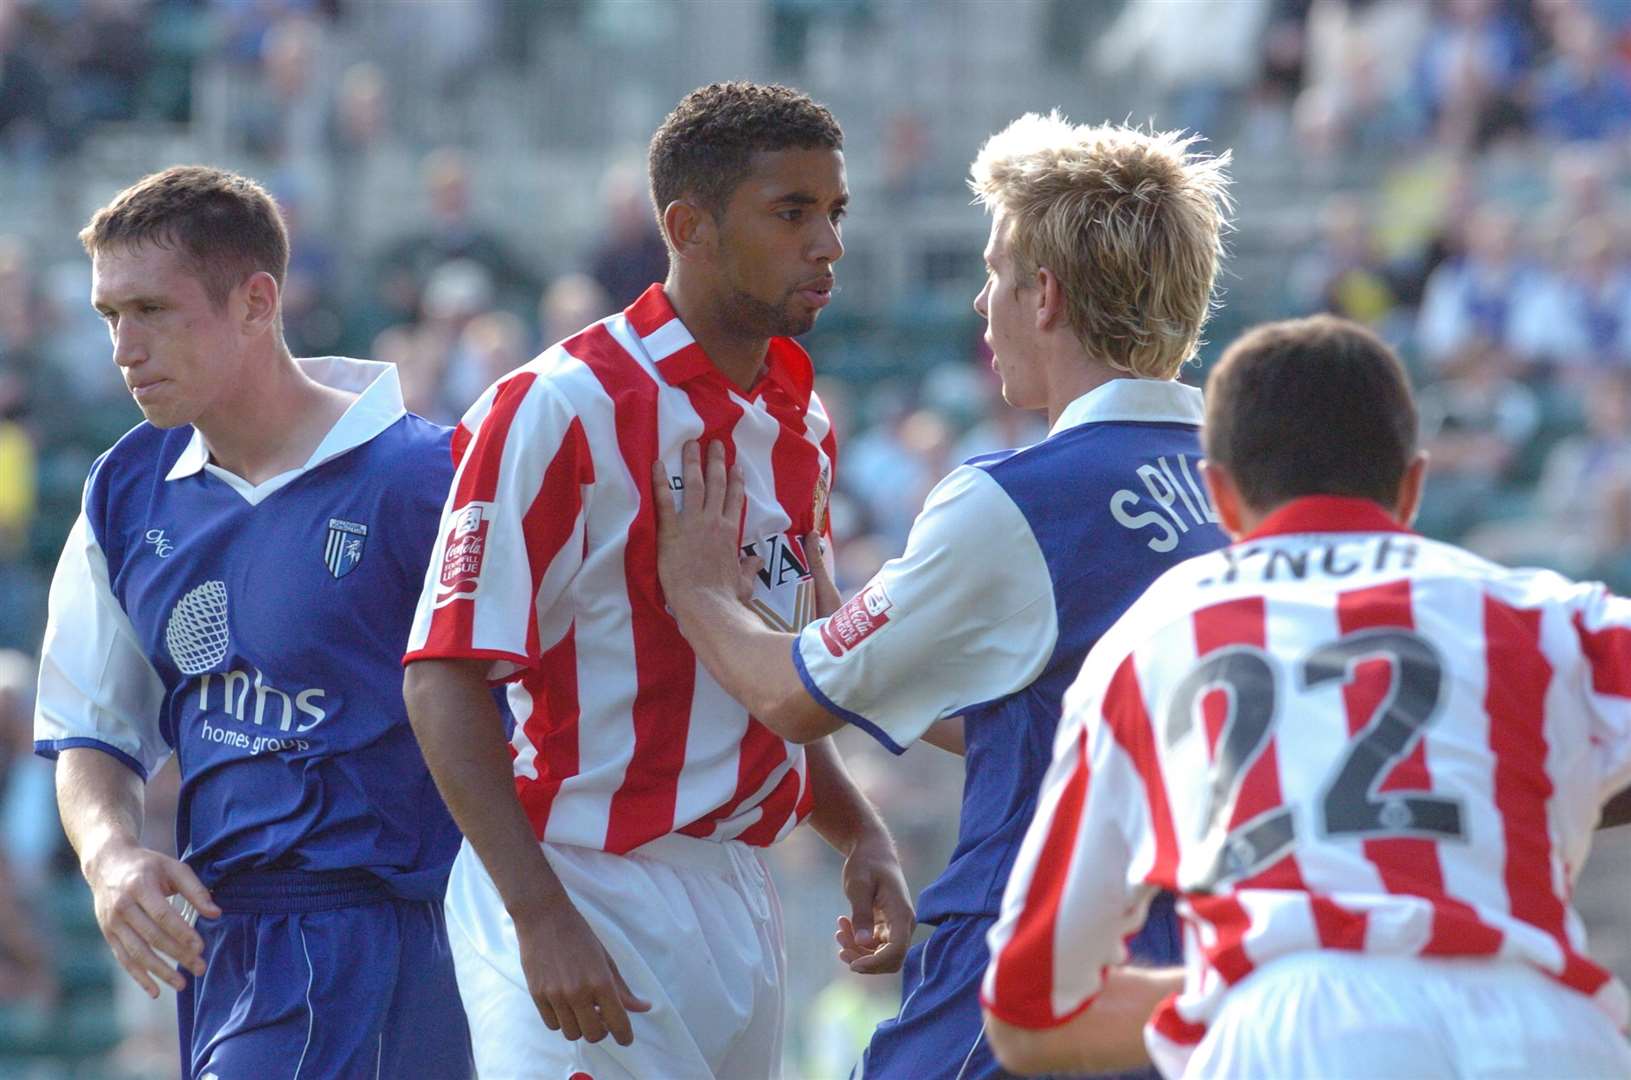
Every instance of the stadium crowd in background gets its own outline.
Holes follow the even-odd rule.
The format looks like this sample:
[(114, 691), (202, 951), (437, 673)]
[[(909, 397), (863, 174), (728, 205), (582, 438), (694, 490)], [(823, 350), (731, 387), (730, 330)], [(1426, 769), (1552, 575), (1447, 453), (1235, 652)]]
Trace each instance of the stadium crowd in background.
[[(297, 354), (347, 353), (397, 362), (410, 409), (449, 423), (495, 378), (661, 277), (662, 242), (645, 207), (631, 208), (628, 175), (577, 176), (590, 222), (575, 249), (527, 246), (508, 224), (511, 193), (472, 158), (470, 131), (519, 110), (501, 79), (579, 48), (634, 49), (644, 5), (604, 1), (375, 5), (353, 0), (0, 0), (0, 647), (38, 650), (50, 567), (76, 514), (87, 466), (138, 418), (107, 356), (106, 333), (85, 302), (89, 269), (72, 240), (82, 207), (65, 205), (60, 178), (121, 163), (120, 139), (156, 139), (186, 160), (189, 145), (223, 147), (231, 163), (266, 181), (289, 217), (293, 244), (284, 310), (290, 347)], [(1247, 0), (1226, 4), (1204, 63), (1140, 69), (1161, 95), (1143, 111), (1158, 127), (1195, 126), (1234, 154), (1244, 182), (1233, 272), (1192, 382), (1240, 326), (1268, 318), (1332, 310), (1374, 327), (1401, 352), (1421, 393), (1424, 442), (1436, 459), (1419, 525), (1426, 534), (1631, 588), (1631, 505), (1620, 464), (1631, 458), (1631, 142), (1631, 8), (1614, 0), (1447, 0)], [(972, 453), (1033, 442), (1046, 433), (1001, 401), (960, 288), (955, 305), (938, 305), (928, 262), (896, 303), (854, 288), (837, 296), (812, 351), (830, 370), (818, 386), (845, 441), (831, 503), (840, 588), (854, 589), (897, 552), (929, 487)], [(867, 153), (851, 155), (858, 213), (887, 200), (893, 214), (956, 188), (977, 132), (954, 144), (930, 100), (851, 120)], [(954, 835), (942, 811), (957, 765), (927, 750), (905, 756), (880, 784), (876, 748), (855, 739), (844, 750), (893, 828), (914, 887), (943, 866)], [(1112, 33), (1130, 57), (1182, 57), (1196, 36), (1150, 16), (1161, 4), (1086, 5), (1035, 0), (1046, 38), (1023, 45), (1044, 64), (1096, 75)], [(892, 1012), (892, 991), (839, 979), (826, 943), (789, 935), (792, 1001), (809, 1002), (811, 1076), (831, 1075), (823, 1061), (852, 1060), (879, 1017)], [(881, 36), (907, 18), (897, 0), (853, 0), (831, 17), (789, 0), (766, 0), (771, 75), (806, 86), (859, 22)], [(383, 171), (414, 179), (413, 224), (381, 237), (362, 228), (364, 193)], [(779, 871), (824, 923), (831, 865), (797, 833), (781, 852)], [(80, 979), (71, 925), (47, 933), (68, 995)], [(1127, 102), (1041, 100), (1084, 120), (1128, 115)], [(1609, 961), (1631, 973), (1631, 948), (1606, 937)], [(967, 278), (978, 275), (977, 241), (956, 252)], [(23, 887), (25, 901), (42, 906), (50, 874)], [(86, 1054), (119, 1032), (86, 1029)], [(847, 1057), (829, 1050), (839, 1030), (851, 1041)]]

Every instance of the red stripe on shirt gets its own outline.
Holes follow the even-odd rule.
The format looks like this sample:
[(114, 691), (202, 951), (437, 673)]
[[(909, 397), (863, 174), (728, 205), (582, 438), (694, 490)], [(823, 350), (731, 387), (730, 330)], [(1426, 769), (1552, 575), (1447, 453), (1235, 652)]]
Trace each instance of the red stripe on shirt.
[(1111, 678), (1102, 703), (1102, 716), (1115, 739), (1132, 761), (1144, 787), (1156, 848), (1154, 862), (1144, 881), (1170, 891), (1175, 889), (1179, 855), (1178, 843), (1155, 744), (1154, 732), (1143, 697), (1133, 659), (1130, 655), (1124, 659)]
[(515, 781), (516, 795), (539, 841), (545, 837), (553, 802), (563, 782), (579, 772), (579, 706), (575, 629), (569, 628), (565, 636), (542, 656), (538, 664), (523, 675), (522, 685), (531, 699), (532, 711), (522, 724), (525, 736), (536, 750), (534, 765), (538, 779), (517, 775)]
[[(1230, 645), (1266, 647), (1266, 609), (1263, 597), (1246, 597), (1211, 606), (1194, 613), (1192, 620), (1198, 658)], [(1271, 734), (1259, 756), (1241, 780), (1228, 826), (1232, 830), (1282, 805), (1283, 800), (1275, 738)], [(1234, 978), (1244, 977), (1251, 967), (1242, 942), (1249, 922), (1239, 903), (1224, 897), (1217, 907), (1223, 921), (1216, 950)], [(1296, 856), (1290, 852), (1234, 886), (1234, 890), (1256, 889), (1307, 890)], [(1230, 696), (1219, 688), (1206, 694), (1202, 706), (1210, 759), (1215, 759)]]
[(1584, 655), (1591, 669), (1593, 689), (1596, 693), (1631, 699), (1631, 630), (1620, 627), (1607, 627), (1594, 631), (1587, 629), (1583, 614), (1577, 612), (1572, 621)]
[[(494, 499), (503, 470), (506, 442), (517, 413), (537, 377), (532, 371), (518, 371), (495, 389), (493, 403), (473, 436), (461, 425), (455, 433), (454, 451), (457, 462), (468, 463), (457, 474), (453, 507), (457, 509), (474, 502), (489, 502)], [(469, 602), (454, 602), (433, 610), (424, 645), (404, 658), (410, 660), (425, 656), (468, 655), (473, 647), (477, 605)], [(461, 446), (458, 432), (466, 433)], [(536, 651), (529, 649), (529, 659)]]
[[(1447, 894), (1438, 843), (1429, 838), (1395, 837), (1363, 840), (1362, 849), (1390, 893), (1425, 898), (1433, 904), (1429, 938), (1420, 951), (1426, 955), (1491, 955), (1499, 950), (1503, 934), (1482, 922), (1473, 907)], [(1408, 578), (1342, 593), (1337, 600), (1338, 629), (1345, 635), (1372, 628), (1414, 629), (1412, 586)], [(1356, 663), (1353, 678), (1342, 687), (1351, 736), (1370, 724), (1399, 676), (1392, 663), (1380, 656)], [(1432, 792), (1433, 786), (1424, 739), (1418, 739), (1408, 754), (1383, 777), (1378, 791)]]
[(738, 837), (742, 842), (751, 846), (769, 846), (780, 836), (783, 828), (796, 810), (802, 790), (802, 779), (797, 769), (789, 767), (774, 789), (759, 805), (761, 815), (759, 820), (742, 832)]
[(589, 368), (613, 403), (617, 442), (640, 502), (626, 539), (624, 559), (637, 685), (632, 711), (634, 746), (622, 784), (612, 796), (604, 848), (621, 854), (672, 831), (680, 775), (683, 770), (695, 681), (696, 658), (666, 609), (656, 575), (656, 521), (649, 477), (652, 463), (658, 459), (657, 415), (659, 390), (655, 382), (623, 349), (603, 324), (596, 324), (567, 344), (567, 350)]
[(1490, 747), (1496, 758), (1494, 788), (1496, 805), (1502, 820), (1506, 853), (1504, 876), (1512, 915), (1552, 936), (1562, 952), (1563, 967), (1558, 976), (1564, 984), (1591, 996), (1611, 978), (1607, 972), (1574, 951), (1567, 937), (1565, 901), (1556, 893), (1548, 805), (1555, 789), (1545, 767), (1549, 750), (1545, 728), (1545, 697), (1554, 672), (1540, 645), (1541, 610), (1516, 608), (1487, 595), (1484, 600), (1487, 682), (1485, 705), (1490, 721)]
[(744, 801), (760, 789), (775, 770), (787, 761), (788, 756), (785, 741), (762, 724), (750, 717), (738, 751), (738, 775), (735, 789), (730, 799), (677, 831), (689, 836), (704, 838), (712, 835), (719, 822), (732, 819)]
[[(582, 512), (582, 488), (594, 482), (594, 470), (589, 446), (580, 418), (573, 417), (558, 451), (547, 467), (537, 495), (523, 517), (522, 526), (531, 573), (532, 595), (537, 597), (544, 576), (574, 531)], [(527, 655), (537, 657), (540, 646), (536, 605), (529, 605), (528, 612)]]
[[(1091, 773), (1084, 730), (1077, 740), (1074, 766), (1050, 818), (1045, 841), (1026, 890), (1025, 899), (1011, 935), (996, 957), (993, 999), (1002, 1004), (1003, 1019), (1030, 1029), (1055, 1026), (1059, 1021), (1051, 1004), (1055, 982), (1057, 926), (1063, 894), (1074, 862), (1079, 854), (1077, 841)], [(1056, 958), (1069, 964), (1073, 958)]]

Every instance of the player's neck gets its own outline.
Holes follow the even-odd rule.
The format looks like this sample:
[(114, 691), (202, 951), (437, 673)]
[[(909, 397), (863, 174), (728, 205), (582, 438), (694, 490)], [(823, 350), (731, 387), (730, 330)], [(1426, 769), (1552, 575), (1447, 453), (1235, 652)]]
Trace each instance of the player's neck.
[(1063, 350), (1047, 363), (1047, 420), (1050, 431), (1057, 423), (1059, 418), (1070, 404), (1082, 396), (1123, 375), (1100, 362), (1091, 359), (1081, 349)]
[(694, 289), (679, 275), (671, 274), (664, 286), (664, 291), (679, 318), (715, 367), (729, 380), (744, 391), (751, 389), (763, 372), (768, 351), (769, 337), (742, 334), (731, 325), (718, 304), (709, 302), (711, 298)]
[(282, 345), (258, 361), (245, 366), (249, 374), (230, 396), (194, 423), (210, 453), (212, 463), (255, 485), (304, 465), (355, 396), (317, 383), (304, 374)]

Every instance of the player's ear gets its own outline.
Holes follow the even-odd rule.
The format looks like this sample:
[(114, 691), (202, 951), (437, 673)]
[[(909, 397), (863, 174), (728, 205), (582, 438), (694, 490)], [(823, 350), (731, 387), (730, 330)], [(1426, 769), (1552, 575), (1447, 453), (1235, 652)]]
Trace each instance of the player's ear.
[(1406, 526), (1412, 525), (1419, 510), (1428, 463), (1428, 453), (1424, 450), (1418, 450), (1401, 479), (1395, 507), (1395, 518)]
[(1250, 531), (1251, 523), (1247, 507), (1232, 476), (1224, 466), (1209, 460), (1203, 460), (1200, 466), (1203, 480), (1222, 529), (1233, 540), (1237, 540)]
[(693, 259), (712, 250), (717, 238), (717, 225), (714, 215), (687, 197), (670, 203), (663, 212), (662, 225), (671, 251), (680, 259)]
[(1036, 327), (1039, 331), (1051, 329), (1062, 324), (1065, 319), (1064, 293), (1058, 277), (1049, 269), (1042, 267), (1037, 270), (1034, 282), (1036, 297)]
[(256, 336), (276, 327), (279, 315), (279, 301), (280, 291), (276, 279), (267, 271), (256, 271), (247, 277), (229, 296), (229, 306), (235, 301), (241, 305), (241, 325), (247, 336)]

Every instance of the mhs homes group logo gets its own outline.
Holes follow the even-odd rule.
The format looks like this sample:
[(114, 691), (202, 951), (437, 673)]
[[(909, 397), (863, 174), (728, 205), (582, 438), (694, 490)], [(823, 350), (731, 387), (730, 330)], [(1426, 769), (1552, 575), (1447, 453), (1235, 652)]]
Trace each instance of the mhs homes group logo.
[(326, 695), (322, 688), (308, 688), (290, 694), (267, 682), (262, 672), (255, 667), (217, 671), (229, 653), (228, 593), (223, 581), (206, 581), (180, 597), (165, 625), (165, 644), (179, 671), (196, 680), (199, 710), (205, 717), (205, 737), (218, 742), (236, 742), (240, 737), (208, 723), (212, 709), (238, 722), (264, 726), (270, 723), (282, 732), (307, 733), (328, 717), (320, 703)]

